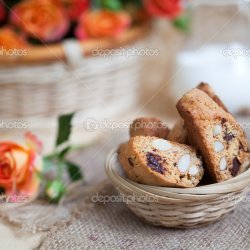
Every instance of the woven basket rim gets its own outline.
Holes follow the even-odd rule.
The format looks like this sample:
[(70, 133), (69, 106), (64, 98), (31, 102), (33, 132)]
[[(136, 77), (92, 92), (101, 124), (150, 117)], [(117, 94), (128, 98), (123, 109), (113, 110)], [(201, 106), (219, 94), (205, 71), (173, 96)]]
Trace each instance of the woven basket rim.
[[(122, 34), (118, 37), (114, 38), (91, 39), (84, 41), (80, 41), (79, 44), (81, 48), (84, 57), (89, 57), (93, 56), (93, 50), (97, 49), (116, 49), (120, 47), (125, 46), (134, 42), (142, 38), (148, 34), (151, 29), (151, 22), (146, 22), (139, 25), (133, 27), (129, 29)], [(56, 44), (34, 46), (28, 49), (28, 54), (21, 56), (16, 56), (0, 55), (0, 65), (16, 65), (33, 64), (46, 63), (58, 61), (66, 61), (66, 56), (61, 42)]]
[[(244, 172), (237, 176), (229, 180), (223, 182), (191, 188), (178, 188), (160, 187), (141, 184), (135, 182), (130, 180), (125, 177), (120, 175), (114, 168), (114, 164), (120, 164), (118, 160), (117, 147), (110, 151), (107, 157), (105, 167), (105, 171), (110, 180), (118, 187), (121, 187), (122, 189), (126, 189), (131, 192), (140, 193), (148, 193), (146, 194), (151, 195), (172, 199), (176, 198), (178, 199), (183, 198), (183, 200), (190, 200), (193, 195), (194, 199), (202, 199), (203, 196), (206, 200), (209, 198), (213, 198), (225, 195), (231, 192), (241, 191), (249, 186), (250, 180), (250, 167)], [(165, 197), (164, 197), (162, 192), (165, 192)]]

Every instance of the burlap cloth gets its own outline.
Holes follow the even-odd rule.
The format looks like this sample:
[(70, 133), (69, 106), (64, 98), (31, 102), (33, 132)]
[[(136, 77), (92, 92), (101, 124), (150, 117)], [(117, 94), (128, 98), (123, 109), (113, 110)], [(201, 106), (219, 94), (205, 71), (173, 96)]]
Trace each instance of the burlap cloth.
[[(104, 204), (99, 202), (93, 203), (85, 203), (88, 199), (87, 195), (77, 199), (78, 206), (78, 212), (70, 222), (52, 228), (47, 234), (43, 236), (39, 249), (166, 249), (177, 250), (181, 249), (185, 250), (194, 249), (217, 249), (221, 250), (226, 249), (239, 250), (250, 249), (250, 204), (248, 198), (240, 203), (234, 212), (230, 213), (227, 217), (215, 223), (208, 226), (196, 229), (182, 230), (154, 227), (145, 223), (140, 220), (128, 209), (124, 203), (115, 203), (109, 202)], [(127, 135), (117, 133), (116, 137), (114, 135), (109, 143), (100, 144), (98, 148), (94, 147), (98, 155), (89, 167), (86, 174), (90, 179), (90, 184), (94, 185), (96, 179), (102, 180), (105, 175), (103, 171), (103, 163), (107, 153), (111, 147), (124, 140)], [(104, 195), (112, 195), (117, 194), (114, 188), (109, 182), (106, 182), (94, 191)], [(93, 153), (91, 149), (83, 154), (86, 160)], [(94, 166), (99, 165), (98, 171)], [(97, 162), (102, 163), (101, 167)], [(86, 210), (86, 204), (88, 204), (88, 208)]]
[[(250, 203), (242, 202), (235, 211), (222, 220), (212, 225), (197, 229), (183, 230), (160, 228), (151, 226), (146, 224), (133, 215), (127, 207), (121, 203), (115, 203), (97, 204), (89, 211), (70, 223), (70, 224), (62, 228), (56, 228), (48, 233), (43, 239), (40, 249), (133, 249), (169, 249), (173, 250), (204, 249), (216, 249), (225, 250), (250, 249)], [(110, 187), (109, 194), (114, 194), (114, 190)]]

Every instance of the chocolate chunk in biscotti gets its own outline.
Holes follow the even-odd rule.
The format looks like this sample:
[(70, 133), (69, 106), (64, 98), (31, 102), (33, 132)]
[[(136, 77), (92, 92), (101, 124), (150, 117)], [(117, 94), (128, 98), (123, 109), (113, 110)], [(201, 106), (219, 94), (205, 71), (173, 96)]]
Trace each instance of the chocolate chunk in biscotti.
[(184, 120), (188, 133), (189, 142), (198, 149), (199, 153), (202, 155), (204, 164), (214, 181), (219, 182), (229, 179), (241, 173), (244, 169), (244, 163), (246, 159), (247, 143), (243, 130), (232, 115), (227, 112), (205, 93), (198, 89), (192, 89), (185, 94), (179, 101), (177, 104), (177, 108), (181, 116)]
[[(170, 131), (168, 137), (169, 140), (178, 142), (180, 143), (189, 144), (188, 139), (188, 135), (186, 127), (185, 129), (184, 121), (181, 119), (179, 119), (175, 124), (173, 128)], [(212, 88), (209, 84), (201, 82), (197, 87), (200, 90), (204, 92), (209, 96), (222, 108), (227, 112), (228, 112), (227, 108), (226, 107), (219, 97), (217, 96)]]
[(189, 146), (171, 142), (161, 138), (146, 136), (137, 136), (131, 138), (128, 144), (122, 146), (119, 151), (119, 160), (128, 178), (139, 183), (157, 186), (180, 187), (193, 187), (197, 185), (201, 179), (204, 172), (201, 159), (197, 155), (195, 149)]
[(166, 139), (168, 135), (169, 131), (169, 129), (164, 122), (156, 118), (147, 118), (143, 117), (145, 118), (138, 118), (134, 120), (130, 127), (130, 135), (131, 137), (138, 136), (155, 136), (157, 137)]

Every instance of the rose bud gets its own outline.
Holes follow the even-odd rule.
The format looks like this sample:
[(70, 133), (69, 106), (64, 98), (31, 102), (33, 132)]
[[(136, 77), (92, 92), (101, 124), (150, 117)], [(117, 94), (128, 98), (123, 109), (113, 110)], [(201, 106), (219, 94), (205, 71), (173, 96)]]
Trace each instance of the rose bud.
[(0, 29), (0, 47), (1, 47), (8, 50), (9, 49), (18, 49), (27, 48), (28, 46), (28, 44), (24, 37), (19, 35), (15, 32), (9, 27), (5, 27)]
[(41, 0), (34, 1), (30, 0), (26, 0), (14, 6), (11, 15), (10, 19), (12, 24), (14, 25), (30, 37), (36, 39), (38, 39), (44, 42), (53, 42), (59, 40), (65, 36), (69, 28), (69, 22), (62, 6), (55, 1)]
[(41, 172), (42, 166), (41, 155), (32, 148), (31, 148), (11, 142), (0, 142), (0, 187), (4, 189), (6, 194), (11, 195), (24, 195), (29, 198), (33, 198), (37, 196), (39, 189), (40, 180), (37, 175), (40, 170)]
[(128, 28), (131, 22), (131, 18), (127, 13), (123, 12), (116, 12), (105, 10), (99, 10), (97, 11), (84, 13), (79, 20), (78, 24), (76, 28), (75, 33), (76, 37), (81, 40), (83, 39), (90, 38), (118, 37), (122, 32)]

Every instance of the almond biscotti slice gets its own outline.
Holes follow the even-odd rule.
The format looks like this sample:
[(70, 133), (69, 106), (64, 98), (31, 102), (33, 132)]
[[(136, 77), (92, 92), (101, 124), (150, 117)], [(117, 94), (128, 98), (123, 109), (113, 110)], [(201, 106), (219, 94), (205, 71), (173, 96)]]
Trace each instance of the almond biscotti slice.
[(131, 137), (138, 136), (155, 136), (157, 137), (166, 139), (168, 135), (169, 131), (169, 129), (164, 122), (163, 123), (160, 119), (154, 118), (141, 117), (134, 120), (130, 127), (130, 135)]
[(131, 167), (133, 166), (132, 159), (130, 156), (128, 149), (128, 145), (129, 144), (125, 143), (121, 145), (118, 151), (119, 159), (120, 164), (121, 164), (126, 175), (129, 179), (136, 182), (141, 183), (139, 176), (138, 176), (134, 173), (134, 169)]
[[(167, 139), (173, 141), (184, 144), (189, 144), (188, 139), (188, 135), (187, 130), (185, 126), (184, 121), (181, 119), (179, 119), (175, 124), (173, 128), (170, 131)], [(219, 97), (216, 94), (210, 85), (206, 83), (201, 82), (196, 88), (200, 89), (213, 99), (217, 104), (227, 112), (228, 112), (227, 108), (226, 107)]]
[(232, 178), (242, 172), (247, 150), (247, 142), (242, 129), (232, 115), (228, 113), (204, 92), (198, 89), (192, 89), (181, 98), (177, 104), (177, 108), (181, 116), (184, 120), (188, 133), (189, 142), (198, 149), (199, 153), (202, 155), (204, 164), (214, 181), (219, 182)]
[(215, 92), (209, 84), (201, 82), (197, 87), (197, 89), (198, 89), (204, 92), (211, 98), (223, 109), (227, 112), (229, 112), (228, 110), (222, 101), (216, 94)]
[(165, 140), (157, 137), (141, 136), (137, 136), (131, 138), (127, 145), (122, 146), (119, 151), (119, 160), (128, 178), (140, 183), (157, 186), (178, 187), (194, 187), (198, 184), (202, 177), (204, 172), (201, 159), (197, 156), (196, 152), (192, 147)]

